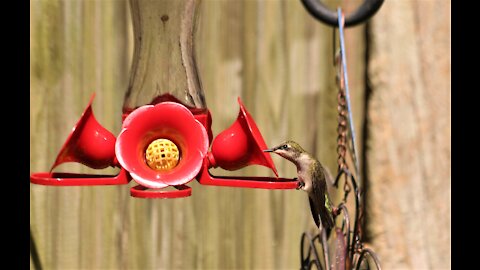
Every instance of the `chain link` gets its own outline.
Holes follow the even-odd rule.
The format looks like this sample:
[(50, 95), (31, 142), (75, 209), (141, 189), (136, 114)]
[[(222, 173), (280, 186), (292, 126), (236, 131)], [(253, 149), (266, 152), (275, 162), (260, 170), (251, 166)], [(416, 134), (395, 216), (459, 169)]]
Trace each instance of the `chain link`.
[[(337, 100), (338, 104), (337, 108), (338, 112), (337, 141), (337, 152), (338, 156), (337, 160), (339, 172), (348, 170), (348, 165), (346, 161), (347, 147), (347, 134), (348, 128), (347, 124), (348, 118), (348, 111), (346, 95), (345, 87), (344, 72), (343, 67), (341, 63), (341, 55), (339, 50), (335, 57), (335, 65), (337, 69), (336, 81), (338, 88)], [(344, 192), (344, 196), (343, 201), (346, 203), (349, 194), (352, 189), (351, 185), (348, 181), (348, 177), (345, 173), (345, 179), (343, 188)]]
[(337, 53), (335, 63), (337, 68), (336, 81), (338, 88), (337, 100), (338, 104), (337, 108), (338, 112), (337, 141), (337, 151), (338, 157), (337, 162), (339, 171), (349, 168), (346, 162), (347, 142), (347, 132), (348, 128), (347, 126), (348, 116), (347, 105), (344, 86), (343, 72), (342, 67), (340, 63), (340, 53)]

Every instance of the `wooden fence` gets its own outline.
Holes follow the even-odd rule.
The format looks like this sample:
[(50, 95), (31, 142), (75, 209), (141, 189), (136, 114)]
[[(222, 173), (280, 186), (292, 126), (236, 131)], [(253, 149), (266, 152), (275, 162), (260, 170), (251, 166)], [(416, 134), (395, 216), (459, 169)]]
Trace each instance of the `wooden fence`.
[[(358, 133), (367, 191), (367, 225), (370, 244), (376, 249), (385, 269), (450, 268), (450, 56), (450, 1), (412, 1), (392, 0), (386, 2), (370, 24), (346, 29), (349, 80), (354, 118)], [(60, 187), (30, 185), (30, 225), (44, 269), (299, 269), (299, 244), (301, 232), (314, 229), (306, 194), (295, 190), (263, 190), (202, 186), (192, 181), (193, 195), (185, 199), (151, 200), (131, 198), (128, 186)], [(259, 127), (267, 143), (273, 145), (287, 138), (294, 139), (319, 158), (332, 172), (336, 172), (336, 130), (337, 118), (335, 72), (333, 65), (333, 30), (312, 18), (297, 0), (275, 1), (237, 1), (203, 0), (199, 4), (195, 49), (199, 72), (208, 107), (213, 115), (213, 136), (231, 125), (239, 113), (236, 98), (240, 96)], [(122, 108), (129, 81), (134, 46), (129, 2), (122, 0), (30, 0), (30, 82), (30, 172), (48, 171), (67, 136), (95, 91), (93, 110), (98, 121), (115, 135), (120, 131)], [(272, 176), (271, 172), (264, 167), (252, 166), (233, 173), (217, 170), (219, 174)], [(278, 157), (273, 157), (281, 177), (295, 177), (296, 167)], [(97, 172), (76, 164), (63, 164), (57, 170), (76, 172)], [(358, 6), (358, 1), (343, 1), (346, 13)], [(341, 1), (327, 1), (332, 6)]]

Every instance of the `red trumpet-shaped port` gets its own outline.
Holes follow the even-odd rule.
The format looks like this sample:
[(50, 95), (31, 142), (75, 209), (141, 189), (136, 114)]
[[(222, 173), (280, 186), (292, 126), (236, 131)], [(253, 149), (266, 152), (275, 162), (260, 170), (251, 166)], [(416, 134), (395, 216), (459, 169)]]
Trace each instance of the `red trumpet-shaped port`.
[(78, 162), (95, 169), (102, 169), (111, 166), (116, 166), (115, 161), (115, 145), (116, 139), (114, 135), (98, 123), (93, 114), (92, 108), (92, 104), (95, 94), (93, 94), (86, 109), (82, 114), (80, 119), (73, 128), (67, 139), (61, 149), (51, 169), (51, 171), (60, 164), (67, 162)]
[(270, 168), (278, 178), (278, 174), (276, 168), (270, 155), (262, 151), (268, 148), (255, 122), (244, 106), (240, 98), (237, 99), (240, 106), (240, 111), (236, 121), (228, 128), (215, 137), (212, 143), (212, 149), (208, 156), (210, 165), (214, 167), (220, 167), (227, 170), (236, 170), (249, 165), (261, 165)]
[(207, 132), (201, 123), (195, 119), (192, 113), (184, 106), (175, 102), (163, 102), (153, 105), (145, 105), (138, 108), (129, 114), (124, 121), (115, 146), (115, 150), (118, 161), (130, 174), (135, 181), (141, 185), (150, 188), (163, 188), (169, 186), (178, 186), (189, 182), (195, 178), (201, 168), (203, 160), (208, 150), (209, 142)]

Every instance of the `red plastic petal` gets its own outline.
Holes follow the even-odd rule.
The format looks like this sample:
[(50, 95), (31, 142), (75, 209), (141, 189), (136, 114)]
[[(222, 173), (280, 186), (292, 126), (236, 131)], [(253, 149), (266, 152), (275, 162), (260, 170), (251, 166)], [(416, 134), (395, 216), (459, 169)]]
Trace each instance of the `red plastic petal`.
[[(127, 116), (124, 122), (122, 130), (117, 139), (115, 149), (118, 161), (130, 174), (136, 182), (146, 187), (153, 188), (162, 188), (171, 185), (171, 186), (180, 185), (187, 183), (194, 179), (200, 170), (203, 159), (207, 153), (209, 144), (207, 132), (201, 123), (196, 120), (191, 112), (184, 106), (178, 103), (172, 102), (164, 102), (154, 105), (146, 105), (138, 108)], [(180, 152), (180, 160), (176, 167), (166, 172), (154, 170), (148, 166), (145, 160), (145, 151), (148, 145), (153, 141), (160, 138), (168, 139), (176, 144)]]

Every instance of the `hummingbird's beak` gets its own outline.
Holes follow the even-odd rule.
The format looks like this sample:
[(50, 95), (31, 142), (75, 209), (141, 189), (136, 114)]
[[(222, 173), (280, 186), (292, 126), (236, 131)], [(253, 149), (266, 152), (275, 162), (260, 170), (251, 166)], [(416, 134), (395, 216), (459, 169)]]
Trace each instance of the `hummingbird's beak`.
[(268, 149), (262, 151), (264, 152), (274, 152), (274, 149), (272, 148)]

